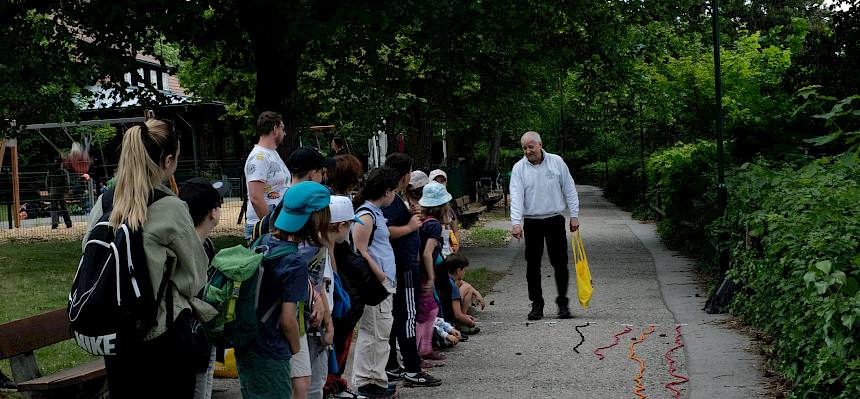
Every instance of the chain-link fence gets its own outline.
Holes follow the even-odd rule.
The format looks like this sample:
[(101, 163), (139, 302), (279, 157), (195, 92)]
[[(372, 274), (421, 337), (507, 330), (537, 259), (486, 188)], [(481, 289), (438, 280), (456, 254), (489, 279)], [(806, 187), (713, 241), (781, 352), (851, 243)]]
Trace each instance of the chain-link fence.
[[(86, 174), (63, 170), (52, 164), (22, 166), (19, 175), (19, 207), (13, 203), (12, 176), (7, 166), (0, 174), (0, 241), (19, 239), (29, 240), (50, 239), (82, 239), (88, 224), (90, 211), (101, 193), (107, 188), (108, 181), (116, 169), (116, 165), (93, 165)], [(221, 220), (213, 234), (241, 235), (244, 219), (239, 220), (245, 194), (245, 186), (242, 180), (243, 160), (199, 160), (181, 162), (174, 176), (179, 187), (189, 178), (200, 176), (213, 180), (221, 180), (228, 183), (230, 189), (222, 204)]]

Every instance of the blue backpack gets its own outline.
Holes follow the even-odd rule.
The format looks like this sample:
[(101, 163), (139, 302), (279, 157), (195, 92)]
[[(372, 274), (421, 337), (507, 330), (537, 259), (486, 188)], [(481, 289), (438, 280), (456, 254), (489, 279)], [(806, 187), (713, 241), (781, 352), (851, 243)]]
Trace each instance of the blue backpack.
[(335, 319), (342, 319), (346, 317), (351, 308), (351, 300), (341, 281), (339, 274), (336, 271), (333, 275), (333, 292), (332, 317)]

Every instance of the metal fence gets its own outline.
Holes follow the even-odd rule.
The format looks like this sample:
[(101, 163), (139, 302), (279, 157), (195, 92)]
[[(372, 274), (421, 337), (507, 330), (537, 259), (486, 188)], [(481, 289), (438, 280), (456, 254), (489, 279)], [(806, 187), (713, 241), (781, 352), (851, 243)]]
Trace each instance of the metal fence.
[[(22, 166), (19, 175), (20, 208), (13, 205), (12, 178), (9, 168), (4, 168), (0, 176), (0, 240), (82, 239), (88, 225), (90, 210), (116, 169), (115, 165), (95, 165), (90, 168), (88, 180), (84, 174), (69, 172), (69, 189), (65, 194), (50, 185), (49, 174), (55, 169), (53, 165), (42, 164)], [(174, 178), (180, 187), (189, 178), (200, 176), (229, 183), (230, 189), (222, 205), (221, 220), (213, 233), (217, 235), (242, 235), (244, 220), (237, 224), (242, 208), (245, 187), (242, 181), (243, 160), (199, 160), (196, 164), (192, 161), (181, 161)], [(67, 214), (72, 227), (66, 227), (63, 208)], [(19, 215), (19, 224), (15, 224), (15, 214)]]

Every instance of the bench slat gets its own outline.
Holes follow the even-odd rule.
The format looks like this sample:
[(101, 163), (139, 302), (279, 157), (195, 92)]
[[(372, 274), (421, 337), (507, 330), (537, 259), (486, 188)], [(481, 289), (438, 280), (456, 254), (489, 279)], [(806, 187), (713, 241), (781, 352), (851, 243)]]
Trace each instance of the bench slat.
[(67, 387), (107, 376), (103, 358), (98, 360), (75, 367), (70, 369), (66, 369), (50, 375), (23, 382), (17, 384), (18, 391), (39, 391), (50, 390)]
[(66, 308), (53, 311), (30, 317), (0, 324), (0, 359), (5, 359), (64, 341), (72, 338)]

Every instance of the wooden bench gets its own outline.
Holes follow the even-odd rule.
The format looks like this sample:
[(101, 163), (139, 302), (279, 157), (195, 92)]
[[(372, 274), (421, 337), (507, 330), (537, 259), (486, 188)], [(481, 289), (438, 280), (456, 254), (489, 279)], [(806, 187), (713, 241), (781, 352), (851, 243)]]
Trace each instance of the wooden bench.
[(486, 210), (486, 206), (482, 206), (479, 204), (472, 203), (469, 196), (464, 196), (455, 199), (455, 204), (457, 216), (464, 229), (468, 229), (476, 223), (481, 213)]
[(62, 370), (50, 375), (43, 376), (38, 367), (34, 350), (72, 339), (66, 308), (53, 311), (22, 319), (0, 324), (0, 360), (9, 359), (12, 373), (12, 378), (18, 391), (32, 398), (89, 398), (103, 396), (106, 391), (106, 372), (103, 358), (98, 360), (68, 369)]

